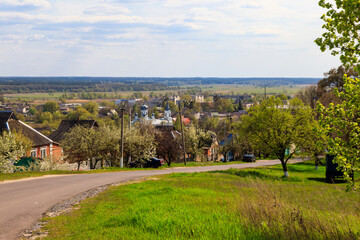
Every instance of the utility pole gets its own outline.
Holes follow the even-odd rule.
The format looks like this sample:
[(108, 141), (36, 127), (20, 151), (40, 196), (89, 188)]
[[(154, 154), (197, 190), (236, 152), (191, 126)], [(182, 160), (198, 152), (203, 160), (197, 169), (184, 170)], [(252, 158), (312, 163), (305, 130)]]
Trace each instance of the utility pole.
[(184, 161), (184, 165), (186, 165), (186, 154), (185, 145), (184, 134), (183, 127), (182, 116), (181, 103), (179, 103), (179, 115), (180, 119), (181, 131), (182, 138), (183, 152)]
[(129, 108), (129, 131), (131, 128), (131, 114), (132, 110), (130, 106)]
[(123, 153), (124, 147), (123, 149), (124, 135), (124, 112), (125, 110), (123, 104), (121, 107), (121, 141), (120, 150), (121, 154), (120, 163), (120, 168), (123, 168)]
[(265, 84), (265, 101), (267, 98), (266, 87), (267, 87)]
[[(132, 110), (131, 106), (129, 106), (129, 130), (131, 130), (131, 114)], [(131, 156), (129, 153), (128, 164), (131, 163)]]

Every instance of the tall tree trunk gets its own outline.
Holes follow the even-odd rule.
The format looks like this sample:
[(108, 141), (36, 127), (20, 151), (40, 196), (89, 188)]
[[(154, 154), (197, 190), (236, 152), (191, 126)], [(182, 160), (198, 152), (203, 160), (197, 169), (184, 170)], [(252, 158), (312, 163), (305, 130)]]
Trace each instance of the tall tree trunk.
[(315, 170), (318, 170), (319, 168), (319, 158), (317, 154), (315, 152), (314, 156), (315, 162)]
[(283, 158), (281, 161), (280, 159), (284, 173), (284, 177), (287, 177), (285, 178), (289, 177), (288, 168), (287, 170), (287, 165), (284, 160)]

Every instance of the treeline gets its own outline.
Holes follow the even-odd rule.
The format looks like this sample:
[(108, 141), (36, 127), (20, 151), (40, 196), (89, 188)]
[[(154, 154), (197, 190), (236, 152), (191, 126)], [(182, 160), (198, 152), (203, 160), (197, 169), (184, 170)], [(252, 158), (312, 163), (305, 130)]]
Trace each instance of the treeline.
[(155, 91), (174, 90), (179, 89), (176, 87), (170, 87), (164, 84), (160, 83), (119, 83), (111, 82), (107, 83), (91, 82), (63, 82), (41, 81), (37, 82), (29, 81), (0, 81), (0, 94), (27, 93), (34, 93), (69, 92), (74, 92), (79, 93), (84, 91), (89, 92), (107, 92), (130, 91)]
[(175, 90), (179, 89), (180, 86), (193, 85), (226, 84), (260, 85), (274, 86), (275, 85), (299, 85), (316, 84), (319, 79), (311, 78), (129, 78), (87, 77), (0, 77), (0, 94), (47, 92), (79, 92), (83, 91), (92, 92), (105, 92), (128, 91), (152, 91)]

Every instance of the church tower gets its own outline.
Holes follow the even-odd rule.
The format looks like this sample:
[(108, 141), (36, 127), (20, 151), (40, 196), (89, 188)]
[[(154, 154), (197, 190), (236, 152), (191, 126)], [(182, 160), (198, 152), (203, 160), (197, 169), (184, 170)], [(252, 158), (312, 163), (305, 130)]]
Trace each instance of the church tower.
[(148, 106), (144, 104), (145, 105), (142, 105), (140, 109), (141, 109), (141, 118), (145, 118), (145, 120), (148, 116)]
[(169, 122), (171, 118), (172, 120), (171, 115), (171, 111), (169, 106), (169, 102), (167, 102), (167, 103), (164, 114), (164, 118), (168, 120)]

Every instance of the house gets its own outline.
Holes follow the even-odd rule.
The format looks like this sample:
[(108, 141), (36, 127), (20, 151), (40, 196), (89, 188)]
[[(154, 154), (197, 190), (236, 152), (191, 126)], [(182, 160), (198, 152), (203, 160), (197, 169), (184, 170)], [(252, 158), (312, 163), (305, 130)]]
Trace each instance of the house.
[(58, 142), (54, 141), (47, 137), (28, 125), (21, 121), (16, 119), (16, 118), (12, 111), (2, 111), (0, 114), (0, 131), (15, 132), (20, 133), (24, 136), (28, 138), (32, 141), (32, 149), (25, 156), (32, 157), (45, 158), (49, 156), (54, 157), (54, 160), (60, 160), (62, 156), (62, 151), (60, 146)]
[(98, 123), (94, 120), (62, 120), (57, 130), (53, 132), (49, 135), (49, 138), (56, 142), (60, 142), (59, 143), (64, 139), (65, 135), (65, 133), (70, 132), (71, 129), (76, 126), (82, 126), (88, 128), (99, 127)]
[(224, 161), (234, 161), (233, 143), (233, 134), (229, 134), (225, 140), (223, 140), (219, 143), (221, 155), (222, 153), (224, 157)]
[(217, 161), (219, 160), (219, 156), (218, 152), (219, 148), (219, 143), (218, 143), (216, 135), (214, 133), (210, 133), (211, 135), (211, 141), (206, 142), (204, 146), (202, 148), (203, 152), (203, 156), (201, 156), (204, 160), (209, 161)]

